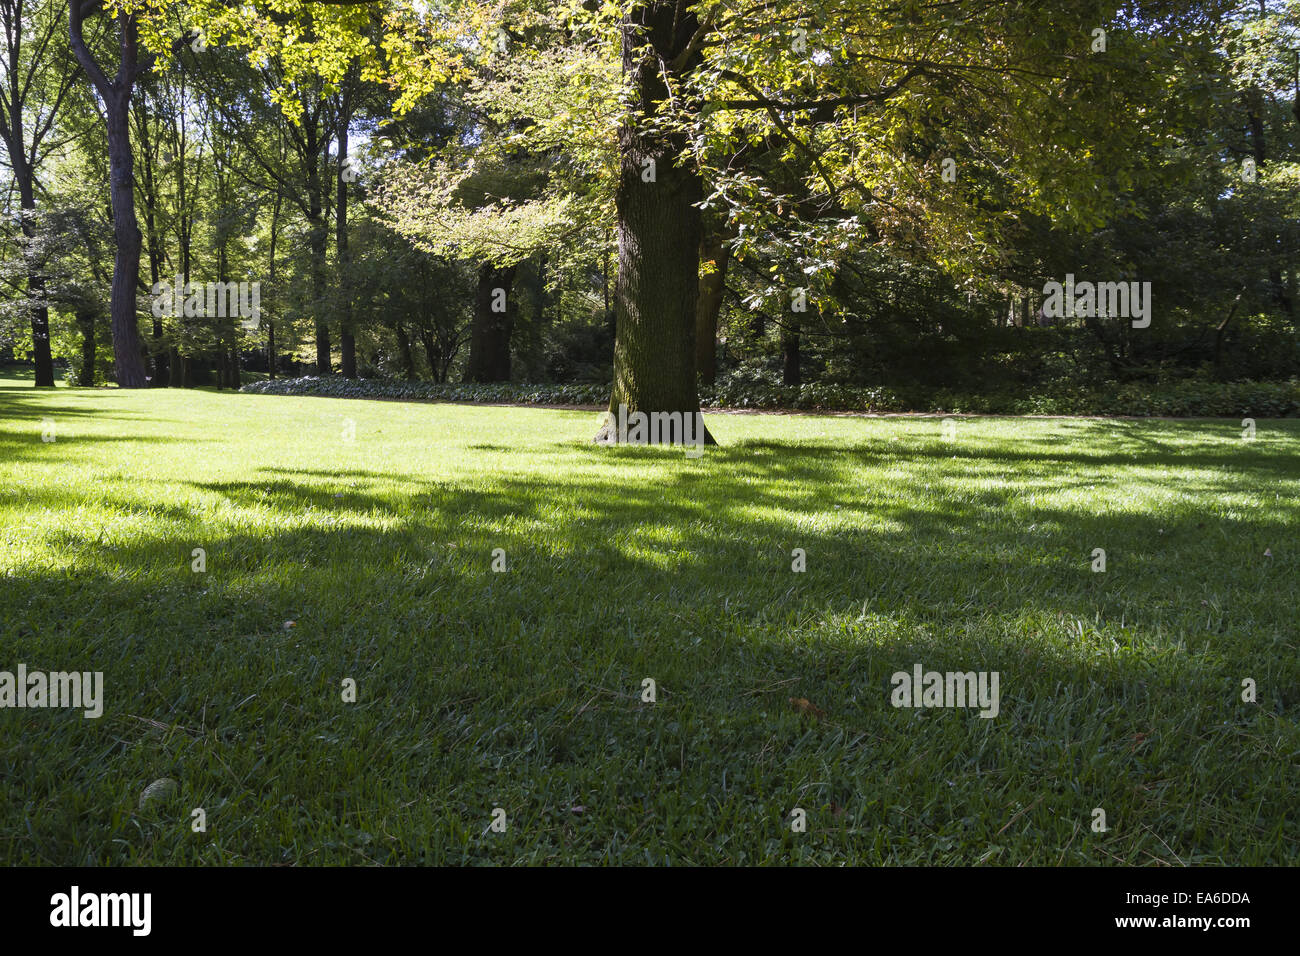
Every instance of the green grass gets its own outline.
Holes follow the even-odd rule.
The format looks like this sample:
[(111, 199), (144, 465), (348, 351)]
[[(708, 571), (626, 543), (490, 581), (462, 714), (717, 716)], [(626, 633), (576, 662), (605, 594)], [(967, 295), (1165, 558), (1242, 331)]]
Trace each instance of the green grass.
[[(1300, 421), (1260, 421), (1257, 442), (1242, 442), (1240, 422), (970, 418), (945, 442), (939, 419), (713, 415), (709, 425), (724, 446), (692, 461), (676, 449), (592, 447), (598, 416), (582, 412), (168, 391), (34, 390), (11, 378), (0, 389), (0, 670), (103, 670), (106, 713), (96, 721), (71, 710), (0, 709), (0, 861), (8, 863), (535, 863), (1282, 864), (1298, 858)], [(925, 669), (1000, 672), (1001, 714), (891, 707), (890, 674)], [(162, 776), (180, 781), (180, 797), (139, 811), (140, 791)], [(791, 832), (791, 808), (807, 810), (808, 832)], [(807, 550), (807, 573), (791, 573), (791, 549)], [(488, 831), (495, 806), (507, 811), (506, 833)], [(207, 810), (207, 833), (191, 832), (193, 807)], [(207, 573), (191, 571), (191, 550), (206, 548)], [(644, 677), (657, 681), (658, 703), (641, 702)], [(1090, 571), (1092, 549), (1107, 550), (1107, 572)], [(358, 702), (341, 701), (342, 679), (357, 680)], [(1258, 682), (1258, 703), (1241, 702), (1245, 677)], [(789, 698), (807, 698), (825, 718), (796, 711)], [(509, 570), (492, 572), (492, 549), (504, 548)], [(1108, 832), (1090, 829), (1096, 807), (1106, 810)], [(54, 420), (56, 442), (42, 442), (42, 418)]]

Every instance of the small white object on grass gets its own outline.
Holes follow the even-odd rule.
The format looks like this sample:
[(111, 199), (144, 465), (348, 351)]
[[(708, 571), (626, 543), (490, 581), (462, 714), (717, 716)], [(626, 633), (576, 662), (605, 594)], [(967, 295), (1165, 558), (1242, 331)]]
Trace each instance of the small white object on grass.
[(179, 785), (176, 780), (169, 778), (160, 778), (147, 786), (140, 796), (139, 809), (143, 809), (152, 804), (164, 803), (176, 796), (179, 790)]

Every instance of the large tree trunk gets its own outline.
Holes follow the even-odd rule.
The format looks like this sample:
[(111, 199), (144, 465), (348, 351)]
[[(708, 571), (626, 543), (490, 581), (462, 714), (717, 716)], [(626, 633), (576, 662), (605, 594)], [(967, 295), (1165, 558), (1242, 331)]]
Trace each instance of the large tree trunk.
[[(621, 405), (629, 412), (677, 412), (694, 416), (700, 413), (696, 380), (695, 330), (699, 259), (701, 179), (689, 158), (682, 158), (689, 144), (685, 132), (665, 130), (659, 122), (672, 97), (686, 96), (686, 80), (702, 59), (698, 51), (685, 55), (699, 25), (690, 0), (679, 3), (652, 0), (635, 5), (622, 22), (622, 60), (633, 94), (632, 113), (619, 132), (620, 169), (616, 197), (618, 220), (618, 269), (615, 292), (615, 326), (614, 383), (607, 420), (595, 440), (614, 444), (623, 438), (617, 425)], [(682, 440), (684, 436), (660, 436), (661, 441)]]
[(710, 385), (715, 384), (717, 369), (717, 343), (718, 320), (725, 290), (725, 282), (730, 256), (730, 248), (726, 242), (726, 236), (721, 233), (708, 232), (701, 246), (700, 261), (699, 296), (696, 308), (695, 346), (696, 350), (696, 371), (701, 382)]
[(69, 40), (75, 56), (104, 103), (110, 174), (110, 195), (116, 245), (114, 271), (110, 301), (110, 322), (113, 340), (116, 379), (121, 388), (144, 388), (147, 384), (137, 322), (136, 292), (141, 248), (141, 236), (136, 217), (134, 201), (133, 159), (129, 131), (130, 100), (138, 72), (138, 25), (135, 14), (121, 13), (117, 16), (120, 57), (116, 80), (110, 81), (92, 55), (83, 37), (83, 17), (88, 12), (102, 12), (101, 6), (69, 3)]
[(466, 379), (471, 382), (502, 382), (511, 379), (510, 343), (513, 326), (515, 304), (512, 299), (511, 294), (517, 266), (500, 267), (485, 263), (479, 269), (474, 318), (471, 329), (470, 352), (466, 369)]
[[(134, 197), (133, 159), (129, 135), (129, 111), (130, 89), (106, 97), (107, 133), (110, 164), (110, 191), (116, 247), (110, 302), (110, 322), (113, 342), (116, 380), (120, 388), (143, 388), (148, 386), (137, 322), (137, 287), (142, 244), (142, 237), (136, 215)], [(134, 24), (122, 28), (134, 30)]]

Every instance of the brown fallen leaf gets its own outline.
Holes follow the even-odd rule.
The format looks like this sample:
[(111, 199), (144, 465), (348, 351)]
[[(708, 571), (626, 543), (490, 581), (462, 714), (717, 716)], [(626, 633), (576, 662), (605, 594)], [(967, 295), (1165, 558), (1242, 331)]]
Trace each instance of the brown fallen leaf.
[(801, 713), (810, 715), (817, 719), (822, 719), (826, 716), (825, 712), (811, 703), (808, 699), (790, 697), (789, 702), (794, 708)]

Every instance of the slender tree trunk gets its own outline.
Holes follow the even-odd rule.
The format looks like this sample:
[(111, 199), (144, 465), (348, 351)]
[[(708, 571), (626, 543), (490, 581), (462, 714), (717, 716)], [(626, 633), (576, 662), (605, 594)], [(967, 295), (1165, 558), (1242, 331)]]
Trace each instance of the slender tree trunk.
[(431, 375), (435, 382), (441, 383), (445, 382), (444, 365), (432, 332), (421, 330), (419, 334), (425, 353), (426, 359), (429, 365)]
[[(276, 249), (283, 198), (278, 189), (276, 194), (270, 231), (269, 256), (268, 292), (272, 295), (276, 295)], [(276, 360), (274, 320), (268, 317), (267, 324), (267, 346), (268, 378), (273, 380), (276, 376)]]
[[(141, 195), (144, 203), (145, 245), (148, 256), (151, 290), (160, 282), (163, 256), (157, 226), (157, 189), (152, 149), (150, 143), (147, 103), (142, 101), (138, 104), (147, 108), (137, 111), (137, 124), (140, 134)], [(164, 326), (161, 318), (154, 316), (152, 323), (149, 361), (152, 387), (167, 387), (169, 382), (168, 359), (163, 343), (164, 337)]]
[(345, 378), (357, 379), (356, 347), (352, 319), (350, 260), (347, 230), (348, 203), (346, 174), (349, 143), (349, 111), (345, 102), (337, 134), (339, 169), (337, 188), (336, 227), (336, 247), (339, 277), (341, 371)]
[(802, 384), (800, 358), (800, 344), (801, 330), (799, 322), (788, 318), (781, 338), (783, 365), (783, 373), (782, 384), (788, 386), (798, 386)]
[[(1257, 168), (1262, 170), (1267, 158), (1267, 148), (1261, 112), (1252, 107), (1248, 112), (1248, 120), (1251, 131), (1252, 147)], [(1273, 298), (1279, 309), (1289, 317), (1294, 316), (1294, 306), (1278, 265), (1270, 264), (1268, 271), (1268, 279)], [(1252, 90), (1249, 95), (1253, 104), (1262, 107), (1263, 95), (1257, 90)], [(1283, 237), (1274, 231), (1267, 237), (1275, 243), (1281, 242)]]
[(328, 323), (323, 311), (325, 307), (325, 279), (326, 229), (321, 219), (320, 209), (316, 208), (309, 223), (310, 233), (312, 287), (314, 296), (316, 356), (317, 375), (332, 375), (331, 342)]
[(95, 381), (96, 347), (95, 335), (96, 313), (88, 310), (77, 312), (77, 324), (82, 337), (82, 361), (77, 383), (82, 386), (93, 386)]
[(129, 110), (130, 90), (114, 93), (105, 101), (110, 165), (110, 189), (116, 247), (110, 302), (110, 321), (113, 341), (116, 382), (121, 388), (143, 388), (148, 386), (138, 328), (136, 289), (138, 283), (142, 238), (136, 215), (134, 197), (133, 158), (129, 135)]
[[(615, 335), (614, 380), (609, 416), (594, 440), (612, 444), (621, 440), (617, 420), (621, 405), (629, 412), (676, 412), (697, 416), (700, 410), (696, 379), (695, 328), (699, 283), (699, 263), (701, 178), (689, 159), (682, 159), (690, 144), (684, 131), (666, 129), (659, 121), (672, 100), (687, 95), (689, 74), (701, 63), (701, 54), (688, 48), (699, 25), (692, 1), (647, 0), (632, 7), (621, 25), (623, 70), (632, 90), (632, 114), (619, 131), (620, 168), (616, 194), (618, 222), (618, 270), (615, 291)], [(662, 441), (682, 440), (684, 436), (660, 436)]]
[(466, 370), (466, 380), (473, 382), (500, 382), (509, 380), (511, 373), (510, 339), (513, 330), (515, 306), (511, 294), (517, 266), (500, 267), (486, 263), (480, 266), (471, 336), (470, 352)]
[[(49, 332), (48, 308), (42, 304), (33, 309), (31, 315), (31, 325), (33, 341), (34, 383), (35, 387), (53, 387), (55, 383)], [(35, 225), (30, 216), (36, 207), (32, 172), (20, 150), (11, 150), (11, 154), (17, 155), (17, 160), (11, 163), (19, 189), (22, 218), (22, 232), (31, 239), (35, 233)], [(44, 276), (34, 271), (28, 275), (27, 290), (29, 298), (39, 299), (44, 291)], [(20, 125), (17, 142), (22, 142)], [(14, 124), (20, 123), (20, 119), (15, 117)]]
[(275, 334), (274, 320), (268, 318), (267, 323), (267, 344), (268, 366), (268, 378), (273, 380), (276, 376), (276, 357)]
[[(3, 138), (14, 182), (18, 189), (21, 214), (21, 230), (28, 239), (34, 238), (36, 230), (32, 215), (36, 209), (34, 168), (40, 133), (35, 131), (32, 153), (29, 157), (25, 124), (26, 114), (21, 51), (26, 31), (22, 22), (22, 8), (21, 3), (8, 14), (18, 14), (18, 23), (8, 22), (6, 80), (8, 87), (7, 110), (0, 103), (0, 134)], [(41, 303), (32, 309), (30, 319), (33, 343), (34, 387), (54, 387), (54, 376), (49, 331), (48, 308)], [(27, 279), (27, 298), (40, 301), (45, 289), (44, 276), (33, 268)]]
[(322, 190), (322, 175), (320, 154), (326, 146), (318, 141), (316, 124), (313, 120), (308, 127), (304, 158), (307, 163), (309, 200), (308, 219), (310, 237), (312, 293), (314, 301), (317, 376), (332, 375), (331, 343), (326, 313), (326, 260), (328, 229), (324, 218)]
[(399, 352), (399, 361), (401, 366), (403, 380), (414, 380), (415, 375), (411, 344), (409, 336), (401, 321), (397, 320), (393, 324), (393, 329), (397, 340)]
[(725, 290), (725, 283), (731, 249), (726, 242), (726, 236), (721, 233), (708, 232), (701, 246), (700, 260), (699, 297), (697, 302), (695, 339), (696, 353), (696, 368), (699, 380), (711, 386), (716, 382), (717, 364), (717, 342), (718, 320)]

